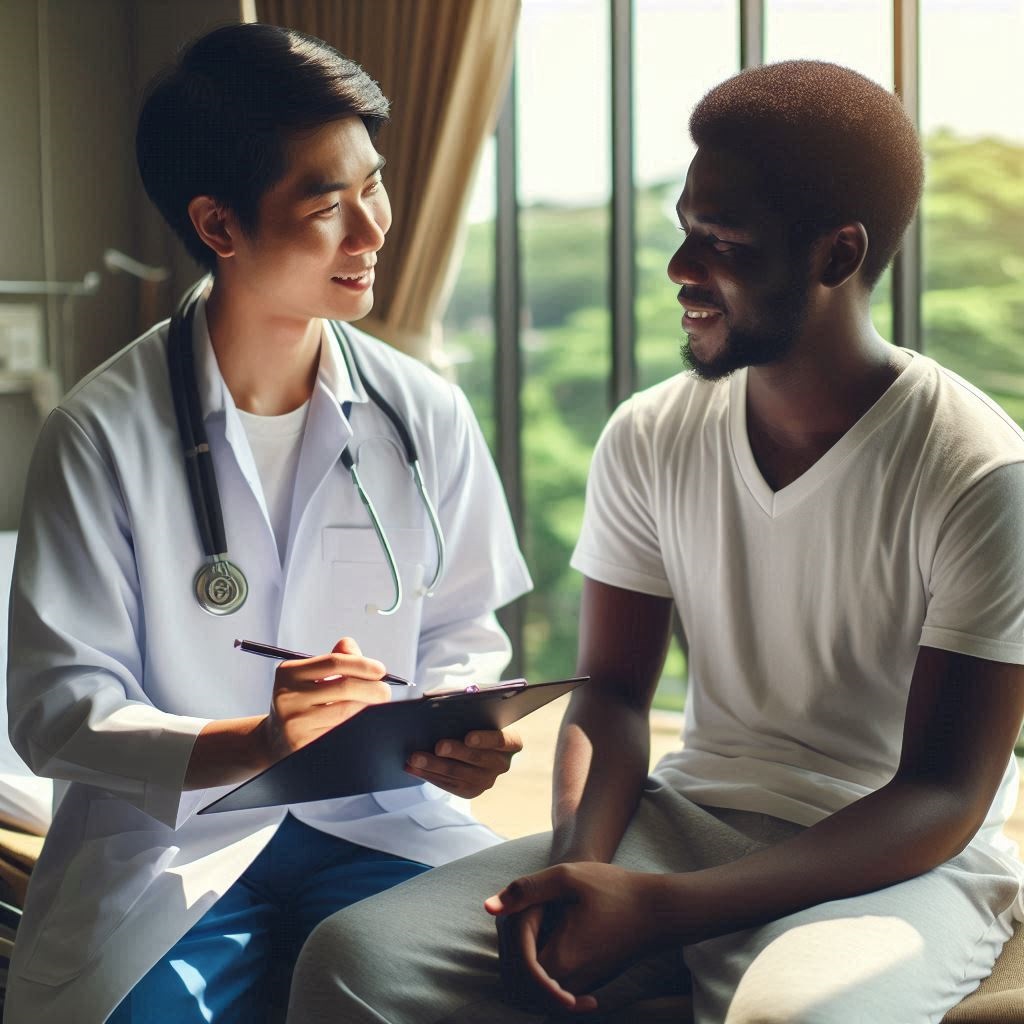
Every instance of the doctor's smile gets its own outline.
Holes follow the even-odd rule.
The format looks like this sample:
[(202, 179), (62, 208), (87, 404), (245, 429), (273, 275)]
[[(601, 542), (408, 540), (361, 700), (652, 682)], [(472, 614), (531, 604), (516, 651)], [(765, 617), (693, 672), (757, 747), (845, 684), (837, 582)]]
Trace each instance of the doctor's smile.
[(362, 291), (372, 287), (374, 280), (374, 269), (371, 267), (363, 271), (347, 275), (337, 275), (331, 278), (333, 282), (356, 291)]

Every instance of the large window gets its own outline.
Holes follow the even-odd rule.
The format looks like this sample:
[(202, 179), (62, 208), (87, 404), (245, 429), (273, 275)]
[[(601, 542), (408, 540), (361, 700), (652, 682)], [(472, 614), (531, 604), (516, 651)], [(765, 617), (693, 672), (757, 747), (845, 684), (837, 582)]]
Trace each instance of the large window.
[[(537, 587), (511, 620), (522, 671), (534, 678), (561, 675), (574, 666), (579, 578), (567, 566), (580, 523), (586, 473), (593, 444), (627, 378), (630, 387), (646, 387), (681, 369), (679, 311), (665, 265), (679, 240), (673, 210), (692, 152), (687, 132), (688, 112), (706, 90), (748, 63), (798, 58), (829, 59), (852, 67), (891, 89), (899, 81), (911, 101), (920, 96), (920, 122), (927, 155), (927, 183), (922, 220), (923, 247), (907, 246), (899, 288), (888, 273), (876, 290), (872, 313), (880, 333), (901, 344), (924, 349), (996, 397), (1019, 421), (1024, 422), (1024, 128), (1014, 73), (1024, 29), (1024, 0), (763, 0), (523, 0), (513, 107), (505, 117), (505, 160), (490, 150), (480, 166), (464, 261), (448, 316), (446, 347), (494, 445), (511, 422), (518, 459), (505, 464), (506, 485), (522, 513), (519, 530)], [(677, 642), (670, 653), (657, 703), (682, 706), (686, 656)], [(493, 315), (495, 281), (518, 280), (519, 321), (503, 334)], [(516, 347), (517, 379), (511, 384), (495, 371), (499, 337)], [(623, 74), (631, 97), (628, 132), (614, 131), (613, 81), (621, 95)], [(495, 261), (495, 239), (504, 231), (517, 237), (517, 268)], [(614, 315), (614, 296), (626, 273), (632, 325)], [(515, 396), (519, 415), (502, 425), (497, 407)], [(632, 368), (612, 355), (625, 328)], [(612, 230), (623, 191), (630, 197), (627, 223)], [(897, 301), (920, 312), (922, 331), (907, 328), (916, 318), (895, 312)], [(626, 59), (616, 39), (625, 14), (630, 44)], [(493, 200), (512, 185), (515, 200), (510, 211)], [(631, 266), (623, 268), (622, 237), (631, 242)], [(895, 31), (916, 27), (910, 46)], [(629, 173), (621, 176), (623, 146)]]
[(1024, 424), (1024, 129), (1019, 68), (1024, 31), (1024, 4), (1018, 0), (974, 0), (970, 4), (939, 0), (921, 0), (921, 122), (927, 157), (926, 189), (923, 206), (923, 348), (943, 363), (992, 395), (1019, 422)]

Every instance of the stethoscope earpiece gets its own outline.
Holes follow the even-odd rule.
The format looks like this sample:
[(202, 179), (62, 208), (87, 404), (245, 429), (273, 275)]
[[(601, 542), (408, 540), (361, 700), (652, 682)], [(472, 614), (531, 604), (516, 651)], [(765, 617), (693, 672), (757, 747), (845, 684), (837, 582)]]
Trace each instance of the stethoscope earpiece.
[[(214, 466), (201, 413), (198, 384), (194, 364), (192, 328), (195, 307), (209, 280), (204, 277), (182, 298), (169, 326), (167, 346), (168, 369), (173, 403), (185, 460), (185, 470), (195, 519), (208, 565), (200, 568), (193, 583), (193, 593), (202, 608), (213, 615), (231, 614), (243, 605), (249, 589), (241, 568), (227, 560), (227, 544)], [(444, 571), (445, 546), (437, 515), (423, 482), (416, 449), (408, 429), (395, 410), (362, 374), (340, 323), (331, 322), (353, 385), (361, 385), (371, 400), (393, 425), (405, 454), (416, 489), (434, 533), (437, 556), (435, 572), (429, 586), (416, 588), (416, 596), (431, 596)], [(364, 607), (369, 614), (392, 615), (402, 604), (402, 585), (395, 557), (375, 509), (361, 482), (347, 444), (338, 457), (348, 471), (367, 512), (389, 567), (394, 589), (394, 600), (388, 609), (369, 603)], [(347, 419), (352, 403), (346, 403), (343, 409)]]

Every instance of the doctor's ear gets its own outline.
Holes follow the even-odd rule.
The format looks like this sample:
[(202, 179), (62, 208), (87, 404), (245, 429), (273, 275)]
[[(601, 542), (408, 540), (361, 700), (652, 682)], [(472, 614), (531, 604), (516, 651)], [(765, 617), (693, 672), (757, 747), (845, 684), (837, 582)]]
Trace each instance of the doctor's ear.
[(234, 219), (227, 208), (212, 197), (206, 196), (197, 196), (192, 199), (188, 206), (189, 217), (200, 239), (219, 257), (226, 258), (234, 255), (235, 249), (232, 233), (236, 229)]
[(820, 280), (827, 287), (837, 287), (845, 283), (856, 274), (862, 265), (868, 250), (869, 240), (863, 224), (858, 221), (849, 223), (828, 233), (822, 240), (822, 265)]

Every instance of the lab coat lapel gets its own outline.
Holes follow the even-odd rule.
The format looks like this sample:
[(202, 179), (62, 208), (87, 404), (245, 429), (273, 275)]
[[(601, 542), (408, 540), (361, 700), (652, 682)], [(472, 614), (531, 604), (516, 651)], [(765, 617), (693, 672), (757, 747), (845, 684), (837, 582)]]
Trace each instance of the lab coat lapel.
[(353, 437), (352, 427), (343, 410), (345, 403), (368, 401), (367, 396), (359, 381), (352, 379), (339, 347), (340, 341), (335, 335), (333, 325), (325, 324), (319, 371), (310, 402), (310, 408), (302, 444), (291, 507), (287, 561), (291, 561), (295, 538), (302, 526), (302, 521), (313, 498), (332, 471), (345, 472), (339, 461), (341, 452)]
[(302, 519), (311, 501), (329, 474), (338, 466), (341, 452), (352, 436), (352, 430), (334, 395), (318, 380), (311, 397), (309, 413), (303, 438), (292, 501), (289, 530), (288, 553), (289, 562), (294, 548), (294, 539), (300, 528)]
[(258, 471), (246, 433), (230, 395), (226, 395), (225, 422), (225, 440), (232, 450), (240, 471), (262, 512), (268, 528), (273, 531)]

